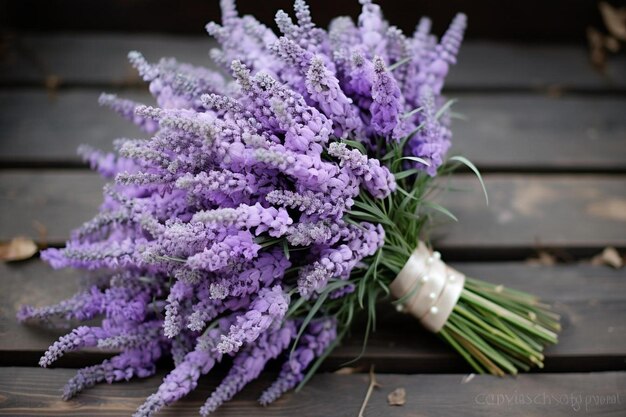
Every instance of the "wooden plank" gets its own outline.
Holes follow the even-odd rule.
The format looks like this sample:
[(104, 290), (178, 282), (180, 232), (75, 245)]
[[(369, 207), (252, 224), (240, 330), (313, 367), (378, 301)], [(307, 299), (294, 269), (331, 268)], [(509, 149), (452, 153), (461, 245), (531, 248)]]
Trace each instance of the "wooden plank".
[(451, 71), (446, 84), (448, 89), (471, 89), (478, 92), (483, 88), (497, 89), (501, 88), (542, 90), (552, 88), (562, 92), (569, 90), (591, 90), (613, 92), (626, 86), (626, 57), (610, 57), (607, 61), (606, 73), (602, 74), (594, 70), (589, 62), (588, 51), (579, 45), (553, 44), (531, 44), (488, 42), (472, 42), (462, 46), (458, 59), (458, 63)]
[[(626, 297), (626, 271), (586, 265), (550, 267), (536, 267), (518, 263), (455, 263), (455, 267), (473, 277), (534, 293), (554, 304), (556, 311), (563, 315), (563, 328), (559, 344), (546, 350), (546, 370), (559, 371), (589, 371), (626, 369), (626, 328), (623, 320)], [(42, 329), (38, 326), (21, 325), (15, 321), (15, 312), (24, 303), (39, 306), (52, 304), (70, 296), (77, 290), (80, 274), (74, 271), (53, 271), (39, 260), (13, 265), (0, 265), (0, 293), (5, 294), (0, 300), (0, 365), (35, 366), (43, 351), (68, 329)], [(371, 363), (375, 363), (378, 370), (385, 372), (459, 372), (468, 369), (455, 353), (444, 347), (437, 337), (422, 330), (417, 322), (410, 316), (399, 314), (386, 302), (379, 305), (377, 330), (368, 343), (365, 355), (357, 365), (365, 368)], [(362, 346), (364, 323), (358, 321), (351, 337), (331, 355), (324, 365), (325, 369), (333, 369), (358, 356)], [(108, 356), (107, 352), (92, 351), (70, 354), (58, 362), (58, 366), (81, 366), (101, 360)]]
[(450, 183), (450, 187), (457, 191), (449, 191), (442, 196), (441, 203), (457, 215), (459, 222), (436, 229), (434, 236), (440, 247), (448, 249), (472, 250), (532, 247), (539, 248), (543, 247), (562, 248), (572, 253), (590, 248), (599, 248), (609, 245), (620, 247), (626, 246), (626, 189), (623, 176), (557, 175), (544, 176), (538, 175), (514, 175), (495, 174), (485, 176), (485, 183), (490, 199), (487, 207), (477, 179), (458, 174)]
[[(531, 175), (491, 174), (484, 176), (490, 195), (490, 204), (487, 208), (478, 182), (471, 174), (458, 174), (451, 185), (464, 191), (447, 192), (442, 203), (457, 215), (459, 222), (437, 229), (436, 236), (440, 249), (530, 249), (545, 246), (575, 250), (591, 248), (600, 249), (607, 245), (626, 248), (625, 222), (626, 189), (623, 175), (605, 176), (578, 175), (573, 177), (560, 175), (551, 176)], [(35, 171), (8, 170), (0, 172), (0, 211), (4, 214), (0, 219), (0, 240), (6, 240), (19, 234), (39, 238), (35, 222), (42, 224), (47, 230), (47, 242), (55, 244), (63, 243), (69, 235), (70, 231), (95, 214), (101, 200), (101, 181), (94, 173), (78, 171)]]
[[(516, 3), (509, 4), (502, 16), (494, 17), (494, 3), (490, 0), (475, 0), (470, 3), (463, 0), (449, 0), (445, 2), (425, 1), (406, 3), (387, 1), (380, 1), (386, 19), (409, 34), (413, 32), (420, 15), (432, 17), (434, 33), (441, 34), (447, 27), (452, 17), (460, 10), (469, 16), (468, 38), (481, 38), (544, 41), (570, 41), (583, 42), (587, 26), (603, 27), (596, 3), (583, 0), (565, 0), (546, 2), (539, 0), (526, 1), (523, 5)], [(0, 17), (0, 23), (9, 28), (23, 30), (46, 31), (70, 30), (79, 31), (124, 31), (167, 32), (200, 34), (208, 20), (220, 20), (220, 11), (215, 2), (206, 2), (202, 0), (188, 0), (183, 3), (172, 3), (166, 0), (145, 0), (130, 2), (122, 0), (112, 0), (104, 7), (88, 6), (79, 0), (50, 0), (41, 5), (35, 0), (7, 0), (4, 15)], [(330, 0), (308, 1), (314, 21), (319, 27), (327, 27), (333, 17), (347, 15), (356, 19), (360, 11), (360, 4), (355, 0), (338, 2)], [(282, 9), (293, 15), (293, 0), (273, 0), (269, 4), (247, 1), (237, 1), (237, 7), (241, 14), (251, 14), (266, 24), (274, 27), (274, 17), (277, 10)]]
[[(454, 110), (464, 115), (468, 120), (455, 120), (453, 153), (465, 155), (483, 170), (540, 170), (544, 171), (565, 170), (626, 171), (626, 148), (623, 143), (626, 136), (626, 99), (618, 97), (591, 97), (569, 96), (556, 99), (545, 96), (522, 94), (495, 95), (477, 94), (455, 94), (459, 101)], [(36, 89), (0, 91), (0, 146), (0, 166), (60, 166), (81, 164), (76, 152), (78, 145), (85, 143), (101, 149), (110, 150), (112, 141), (115, 137), (146, 137), (143, 133), (108, 109), (102, 108), (97, 104), (98, 91), (87, 89), (63, 91), (52, 96)], [(155, 101), (146, 93), (124, 91), (119, 95), (152, 105)]]
[[(104, 183), (96, 174), (90, 172), (60, 171), (45, 171), (34, 173), (26, 171), (5, 171), (0, 174), (0, 228), (0, 241), (5, 241), (14, 236), (21, 235), (30, 236), (44, 243), (59, 244), (67, 239), (71, 230), (94, 216), (102, 200), (102, 187)], [(41, 234), (42, 226), (45, 233)]]
[[(0, 62), (0, 83), (5, 85), (20, 84), (36, 84), (43, 85), (51, 80), (67, 85), (138, 85), (139, 79), (125, 58), (129, 50), (140, 50), (149, 60), (155, 60), (163, 56), (176, 56), (179, 60), (209, 66), (208, 52), (214, 45), (208, 36), (165, 36), (161, 35), (93, 33), (75, 33), (36, 35), (20, 34), (6, 40), (5, 52)], [(609, 92), (626, 88), (626, 57), (619, 55), (610, 57), (606, 74), (597, 73), (590, 65), (586, 48), (582, 45), (554, 44), (529, 44), (477, 41), (467, 41), (461, 50), (458, 64), (451, 72), (447, 85), (447, 89), (496, 89), (501, 88), (531, 90), (557, 87), (561, 90), (593, 90)]]
[[(105, 150), (112, 150), (112, 142), (117, 137), (145, 137), (144, 133), (114, 112), (98, 105), (99, 90), (82, 90), (50, 95), (38, 90), (29, 89), (25, 91), (0, 92), (0, 165), (25, 165), (30, 166), (83, 164), (76, 152), (79, 145), (86, 144)], [(139, 100), (147, 104), (155, 104), (148, 93), (141, 94), (126, 92), (123, 96), (130, 99)]]
[(585, 170), (624, 171), (626, 167), (626, 147), (623, 142), (626, 137), (626, 100), (616, 97), (580, 96), (567, 96), (556, 98), (545, 96), (518, 94), (495, 95), (450, 94), (459, 100), (453, 110), (465, 116), (467, 120), (455, 120), (453, 124), (453, 145), (452, 154), (460, 154), (470, 158), (481, 170), (542, 170), (553, 171), (560, 170), (581, 171)]
[[(488, 376), (475, 376), (469, 381), (462, 375), (407, 375), (379, 374), (375, 376), (381, 386), (373, 391), (364, 414), (368, 416), (458, 416), (461, 409), (464, 416), (570, 416), (580, 412), (586, 415), (623, 416), (626, 391), (626, 373), (621, 372), (582, 374), (538, 374), (500, 379)], [(71, 370), (62, 369), (48, 370), (25, 368), (3, 368), (0, 374), (0, 416), (110, 416), (131, 415), (147, 396), (155, 391), (160, 381), (158, 376), (146, 380), (99, 385), (67, 403), (60, 400), (60, 388), (73, 374)], [(216, 412), (214, 416), (283, 416), (287, 415), (324, 416), (353, 416), (358, 414), (368, 386), (368, 376), (364, 374), (345, 375), (319, 374), (312, 379), (299, 394), (289, 393), (272, 405), (262, 408), (255, 400), (271, 380), (266, 374), (254, 382)], [(195, 416), (219, 380), (210, 377), (201, 379), (199, 387), (186, 398), (159, 412), (159, 416)], [(406, 390), (406, 404), (401, 407), (387, 405), (387, 395), (399, 386)]]
[(9, 40), (8, 51), (0, 62), (0, 81), (5, 84), (33, 83), (43, 85), (51, 80), (66, 85), (101, 85), (105, 86), (134, 85), (144, 85), (133, 67), (128, 63), (127, 55), (130, 50), (140, 50), (149, 61), (156, 61), (162, 57), (175, 57), (180, 61), (187, 62), (197, 65), (212, 66), (207, 52), (216, 45), (209, 36), (183, 37), (158, 35), (92, 34), (61, 34), (48, 36), (34, 35), (19, 35)]

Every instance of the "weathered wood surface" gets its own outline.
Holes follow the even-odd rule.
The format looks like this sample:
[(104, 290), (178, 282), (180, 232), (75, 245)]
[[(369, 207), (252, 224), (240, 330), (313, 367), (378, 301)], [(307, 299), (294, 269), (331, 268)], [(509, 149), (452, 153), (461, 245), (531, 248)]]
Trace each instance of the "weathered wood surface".
[[(140, 80), (125, 58), (129, 50), (140, 50), (150, 60), (156, 60), (164, 56), (174, 56), (181, 61), (210, 66), (208, 52), (215, 44), (208, 35), (195, 37), (134, 34), (58, 33), (43, 35), (18, 35), (6, 39), (5, 53), (0, 57), (0, 83), (6, 85), (41, 85), (50, 84), (94, 86), (129, 85), (138, 85)], [(561, 90), (592, 90), (609, 92), (626, 88), (626, 57), (619, 55), (609, 58), (607, 73), (601, 74), (593, 70), (589, 62), (588, 53), (583, 45), (543, 44), (512, 44), (481, 41), (470, 41), (463, 45), (457, 66), (452, 70), (445, 87), (450, 90), (467, 89), (474, 91), (488, 89), (507, 89), (532, 90), (556, 87)]]
[(453, 189), (470, 191), (450, 191), (441, 198), (442, 204), (458, 216), (459, 222), (434, 230), (435, 241), (442, 247), (470, 250), (533, 247), (554, 247), (573, 250), (607, 246), (625, 247), (626, 243), (626, 191), (624, 176), (578, 175), (493, 175), (484, 176), (489, 196), (489, 206), (486, 206), (478, 180), (470, 176), (458, 176), (449, 184)]
[[(498, 95), (464, 93), (454, 95), (459, 101), (454, 107), (455, 111), (465, 116), (467, 120), (455, 120), (453, 128), (455, 136), (453, 152), (468, 157), (482, 170), (597, 171), (626, 171), (626, 117), (626, 99), (621, 97), (592, 97), (570, 96), (554, 98), (543, 95), (520, 94)], [(80, 144), (88, 144), (99, 149), (111, 150), (114, 137), (147, 137), (144, 133), (108, 109), (100, 107), (96, 102), (101, 90), (91, 89), (63, 90), (52, 94), (33, 88), (0, 92), (0, 166), (78, 166), (82, 163), (75, 151)], [(118, 95), (152, 105), (154, 101), (147, 92), (121, 90)]]
[[(112, 150), (113, 139), (121, 137), (146, 137), (139, 129), (109, 109), (98, 106), (99, 90), (81, 90), (49, 94), (37, 88), (15, 91), (0, 91), (0, 165), (9, 166), (57, 166), (78, 165), (86, 167), (77, 154), (77, 148), (82, 144), (90, 145), (103, 150)], [(125, 91), (122, 96), (132, 99), (139, 99), (146, 104), (154, 104), (149, 94), (139, 94)]]
[[(459, 374), (445, 375), (407, 375), (379, 374), (375, 377), (381, 386), (374, 390), (365, 410), (365, 416), (458, 416), (460, 412), (465, 416), (560, 416), (583, 415), (623, 416), (626, 393), (626, 373), (622, 372), (597, 373), (538, 374), (499, 379), (491, 376), (476, 376), (471, 379)], [(96, 386), (69, 402), (60, 400), (60, 391), (66, 380), (73, 376), (73, 371), (65, 369), (44, 370), (29, 368), (1, 368), (0, 373), (0, 416), (110, 416), (131, 415), (147, 396), (156, 391), (162, 375), (145, 380)], [(271, 406), (264, 408), (255, 403), (259, 394), (272, 381), (266, 376), (254, 382), (216, 412), (214, 416), (271, 416), (300, 415), (314, 417), (339, 416), (354, 416), (358, 414), (368, 386), (368, 376), (364, 374), (348, 375), (320, 374), (315, 376), (300, 393), (290, 393)], [(159, 416), (196, 416), (199, 409), (219, 381), (215, 378), (203, 378), (197, 389), (186, 398), (160, 411)], [(406, 390), (406, 405), (390, 407), (386, 399), (388, 394), (400, 386)]]
[[(576, 372), (626, 370), (626, 330), (625, 326), (626, 272), (579, 263), (552, 267), (533, 267), (520, 262), (476, 262), (521, 259), (545, 247), (566, 259), (579, 260), (610, 245), (626, 249), (626, 118), (626, 56), (611, 57), (604, 77), (590, 68), (586, 50), (579, 46), (502, 44), (467, 42), (447, 84), (449, 95), (461, 99), (454, 110), (467, 116), (468, 121), (455, 121), (455, 153), (464, 154), (485, 170), (491, 204), (486, 208), (477, 179), (468, 174), (459, 175), (451, 186), (472, 191), (448, 193), (443, 201), (461, 220), (438, 229), (435, 242), (449, 259), (473, 261), (454, 264), (469, 275), (539, 294), (563, 316), (560, 344), (547, 349), (544, 373), (501, 379), (477, 377), (462, 385), (463, 375), (377, 375), (384, 388), (375, 391), (365, 415), (458, 415), (461, 409), (463, 415), (571, 415), (577, 412), (602, 415), (625, 415), (626, 372), (581, 374)], [(141, 134), (110, 111), (98, 107), (96, 100), (101, 89), (145, 101), (145, 86), (125, 60), (128, 50), (139, 49), (151, 60), (170, 55), (197, 64), (209, 64), (210, 38), (144, 35), (76, 34), (17, 35), (5, 39), (0, 56), (0, 169), (0, 241), (23, 234), (49, 244), (62, 244), (73, 228), (94, 215), (101, 200), (101, 179), (85, 170), (50, 169), (83, 167), (74, 151), (82, 142), (109, 150), (112, 138)], [(35, 368), (39, 356), (64, 330), (19, 325), (14, 316), (20, 304), (48, 305), (71, 295), (78, 287), (80, 272), (51, 270), (38, 259), (0, 267), (0, 366), (29, 366), (25, 368), (0, 368), (0, 415), (131, 415), (145, 397), (154, 391), (168, 364), (162, 364), (159, 376), (141, 382), (98, 387), (67, 404), (60, 401), (60, 389), (73, 372), (69, 369), (44, 370)], [(423, 331), (411, 317), (398, 314), (387, 303), (380, 304), (377, 330), (355, 370), (365, 372), (374, 363), (378, 372), (411, 373), (469, 372), (469, 368), (434, 336)], [(275, 362), (260, 380), (215, 415), (356, 415), (367, 388), (367, 374), (317, 376), (301, 395), (288, 395), (272, 408), (258, 409), (254, 400), (277, 366)], [(329, 358), (322, 369), (333, 370), (360, 354), (364, 325), (357, 323), (352, 335)], [(194, 415), (217, 381), (215, 376), (204, 379), (197, 391), (161, 415)], [(56, 365), (60, 367), (84, 366), (104, 359), (109, 353), (94, 350), (66, 355)], [(407, 406), (388, 407), (385, 395), (399, 386), (407, 388)]]
[[(582, 265), (553, 267), (539, 267), (518, 263), (456, 263), (455, 267), (471, 276), (538, 294), (553, 304), (556, 311), (562, 314), (563, 331), (560, 335), (560, 343), (546, 351), (546, 371), (585, 371), (613, 369), (626, 369), (626, 325), (623, 320), (626, 310), (626, 271)], [(24, 326), (16, 322), (15, 313), (21, 304), (40, 306), (52, 304), (72, 295), (78, 288), (80, 273), (73, 271), (54, 271), (37, 259), (28, 262), (9, 265), (0, 265), (0, 289), (5, 296), (0, 299), (0, 365), (35, 366), (42, 352), (59, 336), (65, 333), (68, 329), (43, 329), (38, 326)], [(377, 331), (370, 340), (364, 356), (358, 365), (365, 366), (374, 362), (380, 372), (459, 372), (467, 369), (466, 365), (434, 336), (423, 330), (412, 317), (399, 314), (385, 302), (380, 304)], [(356, 357), (361, 350), (363, 325), (357, 325), (352, 336), (332, 354), (325, 365), (325, 369), (332, 369)], [(92, 350), (84, 353), (70, 354), (59, 362), (57, 366), (84, 366), (105, 358), (108, 353)]]
[[(534, 0), (508, 4), (505, 10), (501, 9), (491, 0), (476, 0), (469, 2), (462, 0), (408, 2), (396, 0), (380, 1), (386, 19), (408, 34), (412, 33), (420, 16), (428, 16), (433, 20), (433, 33), (441, 34), (445, 31), (454, 15), (461, 10), (469, 16), (469, 25), (466, 38), (479, 38), (543, 41), (549, 40), (583, 42), (587, 26), (602, 27), (601, 17), (596, 3), (585, 0), (553, 0), (549, 2)], [(210, 20), (220, 21), (220, 10), (215, 3), (202, 0), (189, 0), (174, 3), (167, 0), (144, 0), (131, 2), (124, 0), (110, 0), (105, 4), (87, 4), (80, 0), (49, 0), (42, 4), (35, 0), (4, 0), (6, 5), (0, 18), (0, 24), (14, 30), (32, 30), (45, 32), (66, 30), (79, 31), (95, 31), (169, 32), (178, 33), (203, 34), (204, 25)], [(361, 10), (359, 2), (355, 0), (344, 1), (316, 0), (309, 3), (314, 22), (320, 27), (327, 27), (332, 19), (338, 16), (348, 15), (356, 20)], [(294, 0), (272, 0), (271, 2), (237, 1), (237, 8), (241, 15), (251, 14), (267, 25), (274, 27), (275, 12), (280, 8), (292, 14)]]
[[(450, 186), (465, 191), (450, 191), (444, 195), (443, 204), (458, 216), (460, 222), (447, 225), (437, 231), (437, 246), (442, 249), (530, 249), (544, 246), (577, 249), (601, 248), (607, 245), (626, 247), (626, 189), (623, 176), (601, 176), (597, 175), (555, 176), (499, 174), (486, 175), (485, 179), (490, 198), (490, 205), (486, 206), (478, 181), (471, 173), (457, 176)], [(60, 244), (66, 240), (71, 230), (93, 216), (102, 200), (101, 179), (93, 173), (78, 171), (10, 171), (0, 172), (0, 241), (19, 235), (31, 236), (52, 244)], [(43, 239), (36, 224), (44, 225), (47, 233)]]

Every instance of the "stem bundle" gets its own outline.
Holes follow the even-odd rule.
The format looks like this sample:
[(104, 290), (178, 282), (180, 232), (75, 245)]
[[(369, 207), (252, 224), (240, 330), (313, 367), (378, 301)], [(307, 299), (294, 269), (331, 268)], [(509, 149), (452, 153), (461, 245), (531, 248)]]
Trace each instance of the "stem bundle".
[(438, 334), (458, 352), (479, 373), (488, 373), (499, 376), (506, 374), (515, 374), (520, 370), (528, 371), (532, 367), (543, 367), (543, 348), (547, 345), (557, 343), (557, 333), (560, 329), (559, 316), (550, 310), (549, 306), (539, 302), (537, 298), (529, 294), (473, 279), (467, 279), (459, 300), (447, 322)]

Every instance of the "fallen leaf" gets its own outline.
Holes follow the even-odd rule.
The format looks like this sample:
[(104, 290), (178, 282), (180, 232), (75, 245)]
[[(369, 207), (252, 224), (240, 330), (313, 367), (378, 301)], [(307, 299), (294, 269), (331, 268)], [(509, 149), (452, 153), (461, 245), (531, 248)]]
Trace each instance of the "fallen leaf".
[(607, 265), (612, 267), (616, 269), (622, 268), (624, 264), (624, 260), (615, 248), (611, 247), (606, 247), (601, 254), (595, 256), (591, 259), (591, 263), (598, 266), (603, 265)]
[(388, 394), (387, 399), (389, 405), (392, 406), (401, 406), (405, 404), (406, 402), (406, 392), (404, 388), (400, 387), (401, 388), (396, 388), (395, 390)]
[(547, 266), (551, 266), (556, 264), (557, 260), (555, 256), (551, 254), (544, 251), (540, 251), (537, 258), (530, 258), (526, 260), (526, 263), (530, 265)]
[(0, 244), (0, 260), (5, 261), (15, 261), (28, 259), (38, 252), (38, 248), (33, 240), (23, 237), (15, 237), (9, 242)]
[(616, 8), (605, 2), (600, 2), (598, 6), (605, 24), (608, 30), (614, 37), (623, 41), (626, 41), (626, 8)]
[(620, 41), (615, 38), (611, 36), (606, 36), (604, 40), (604, 44), (607, 50), (613, 53), (615, 53), (619, 52), (620, 48)]
[(344, 367), (335, 371), (334, 373), (338, 375), (350, 375), (361, 371), (362, 369), (363, 368), (349, 367)]
[(607, 58), (605, 48), (604, 35), (596, 29), (592, 27), (587, 27), (587, 37), (589, 48), (589, 58), (591, 63), (596, 69), (600, 71), (604, 71), (606, 66), (606, 62)]

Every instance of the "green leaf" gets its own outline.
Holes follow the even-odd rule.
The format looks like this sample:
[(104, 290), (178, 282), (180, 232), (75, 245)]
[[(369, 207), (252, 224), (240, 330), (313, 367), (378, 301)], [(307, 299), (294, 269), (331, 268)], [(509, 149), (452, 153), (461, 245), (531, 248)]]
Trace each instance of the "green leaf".
[(392, 158), (397, 156), (396, 151), (397, 153), (397, 147), (396, 149), (395, 147), (386, 153), (380, 160), (382, 161), (386, 161), (392, 159)]
[(466, 121), (469, 120), (467, 116), (463, 114), (455, 112), (450, 112), (449, 115), (451, 119), (454, 119)]
[(386, 224), (390, 226), (393, 226), (393, 224), (389, 219), (385, 217), (381, 218), (375, 216), (367, 212), (351, 210), (351, 211), (346, 212), (348, 215), (359, 218), (359, 219), (371, 222), (377, 223), (381, 223)]
[(447, 209), (439, 204), (428, 201), (423, 201), (423, 205), (427, 207), (431, 208), (445, 215), (455, 221), (458, 222), (458, 218), (451, 212)]
[(390, 66), (388, 67), (388, 71), (390, 71), (390, 72), (394, 70), (400, 66), (411, 61), (412, 57), (410, 56), (408, 57), (406, 57), (396, 62)]
[(423, 110), (423, 107), (419, 107), (414, 109), (409, 112), (405, 113), (402, 115), (401, 116), (402, 119), (405, 119), (410, 117)]
[(397, 173), (394, 174), (396, 180), (400, 180), (408, 177), (412, 175), (418, 174), (420, 171), (416, 169), (408, 169), (410, 170), (401, 171)]
[(430, 166), (430, 163), (427, 161), (421, 158), (412, 156), (407, 156), (400, 158), (393, 162), (404, 160), (409, 160), (426, 165), (426, 166)]
[(290, 255), (287, 239), (283, 240), (283, 249), (285, 257), (288, 261), (290, 259)]
[(300, 297), (295, 302), (290, 305), (289, 309), (286, 314), (286, 317), (290, 317), (294, 312), (308, 300), (304, 299), (306, 298)]
[(367, 211), (374, 216), (378, 217), (380, 219), (379, 222), (383, 221), (387, 223), (391, 223), (391, 221), (386, 214), (382, 212), (382, 211), (378, 206), (364, 203), (357, 200), (354, 203), (355, 206), (362, 209)]
[(328, 284), (319, 296), (302, 323), (291, 350), (289, 355), (293, 354), (298, 342), (304, 331), (317, 312), (319, 311), (322, 306), (324, 302), (331, 292), (341, 287), (349, 284), (349, 281), (339, 280), (341, 281), (335, 281)]
[(473, 171), (479, 180), (483, 190), (486, 202), (486, 205), (489, 205), (489, 201), (487, 191), (482, 177), (479, 171), (475, 165), (470, 161), (466, 158), (462, 156), (454, 156), (448, 159), (451, 161), (456, 161), (461, 163), (465, 165)]
[(454, 104), (458, 101), (455, 99), (450, 99), (452, 100), (448, 100), (437, 112), (435, 116), (437, 120), (438, 119)]
[(357, 149), (362, 153), (366, 155), (368, 153), (367, 152), (363, 144), (357, 141), (345, 139), (346, 140), (342, 140), (342, 143), (344, 143), (349, 146)]

